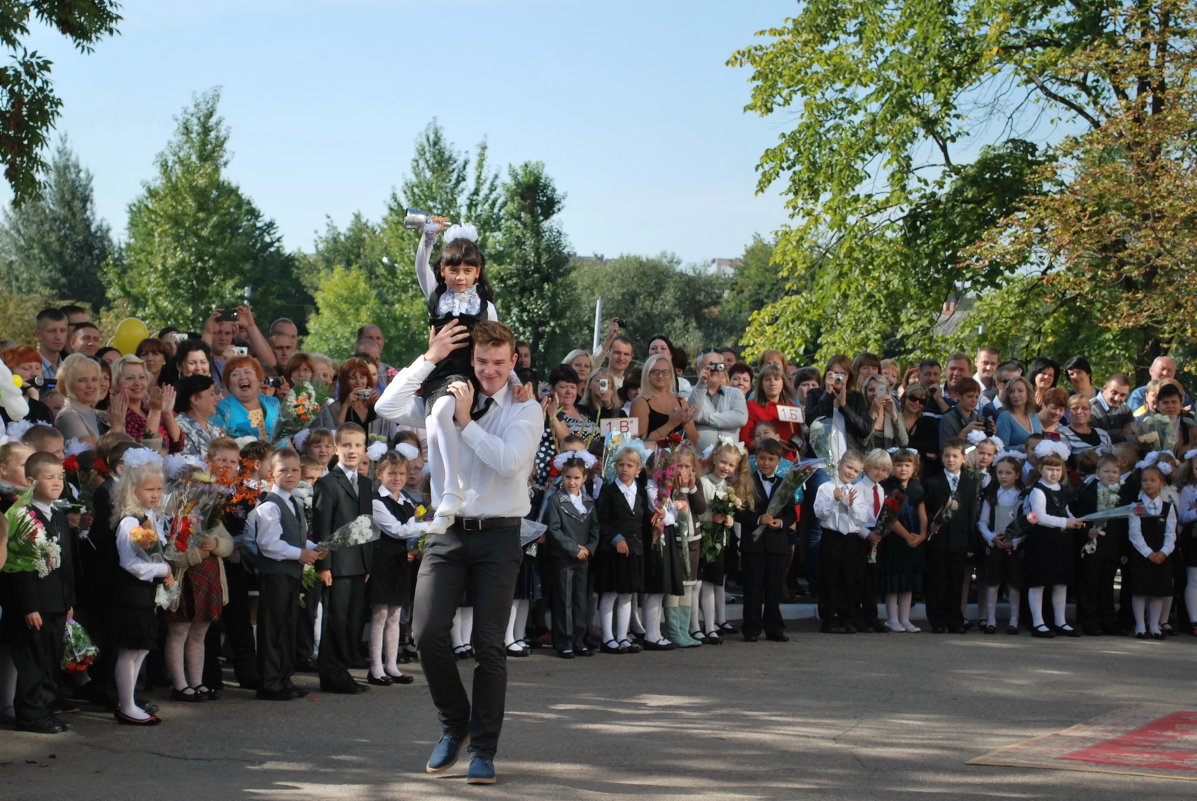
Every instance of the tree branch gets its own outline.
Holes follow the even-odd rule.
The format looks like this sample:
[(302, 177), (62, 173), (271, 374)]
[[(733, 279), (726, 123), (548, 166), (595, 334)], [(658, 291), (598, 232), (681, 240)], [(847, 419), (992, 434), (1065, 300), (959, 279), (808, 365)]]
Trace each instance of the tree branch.
[(1095, 129), (1101, 128), (1101, 122), (1080, 105), (1059, 94), (1047, 86), (1040, 76), (1028, 71), (1026, 74), (1044, 96), (1070, 109), (1088, 122)]

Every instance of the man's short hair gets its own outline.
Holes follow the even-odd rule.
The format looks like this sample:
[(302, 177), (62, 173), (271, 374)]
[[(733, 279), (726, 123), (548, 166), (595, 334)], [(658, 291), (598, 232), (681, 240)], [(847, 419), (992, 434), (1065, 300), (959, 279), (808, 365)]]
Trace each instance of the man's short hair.
[(997, 367), (996, 372), (998, 376), (1008, 373), (1013, 370), (1021, 374), (1024, 372), (1024, 366), (1017, 360), (1012, 359), (1003, 362)]
[(938, 368), (942, 368), (942, 365), (936, 360), (932, 358), (922, 359), (918, 364), (918, 368), (920, 371), (926, 368), (934, 367)]
[(278, 326), (282, 324), (290, 324), (298, 329), (297, 324), (289, 318), (281, 317), (272, 322), (268, 330), (269, 334), (275, 334)]
[(634, 344), (631, 339), (626, 336), (621, 334), (616, 336), (612, 341), (612, 346), (616, 343), (621, 342), (625, 343), (634, 350)]
[(506, 345), (513, 355), (516, 351), (516, 340), (510, 329), (506, 325), (495, 321), (485, 320), (480, 322), (475, 326), (472, 337), (475, 347), (481, 346), (494, 347)]
[(1116, 372), (1109, 375), (1106, 380), (1106, 384), (1113, 383), (1124, 385), (1130, 388), (1131, 384), (1129, 377), (1123, 373)]
[(68, 315), (60, 309), (55, 307), (50, 307), (39, 311), (36, 317), (36, 326), (40, 329), (45, 323), (50, 321), (57, 322), (61, 321), (65, 323), (68, 319)]

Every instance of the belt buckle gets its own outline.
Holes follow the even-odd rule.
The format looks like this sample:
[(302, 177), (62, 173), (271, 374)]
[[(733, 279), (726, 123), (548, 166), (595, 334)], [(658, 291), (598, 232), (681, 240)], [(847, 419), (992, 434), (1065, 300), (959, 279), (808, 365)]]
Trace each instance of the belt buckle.
[(463, 531), (482, 531), (482, 519), (478, 518), (460, 518), (460, 524)]

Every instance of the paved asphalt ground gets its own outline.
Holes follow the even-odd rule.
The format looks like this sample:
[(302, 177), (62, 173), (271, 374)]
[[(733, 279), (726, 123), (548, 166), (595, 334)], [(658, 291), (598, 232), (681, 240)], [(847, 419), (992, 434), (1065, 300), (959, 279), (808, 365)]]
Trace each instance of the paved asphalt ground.
[(967, 766), (965, 761), (1003, 745), (1053, 732), (1131, 703), (1156, 702), (1197, 709), (1197, 640), (1186, 635), (1162, 643), (1110, 637), (1041, 641), (1028, 636), (899, 634), (819, 635), (810, 619), (790, 623), (791, 642), (747, 644), (735, 638), (720, 647), (563, 661), (542, 652), (511, 661), (507, 720), (498, 758), (499, 784), (475, 788), (464, 784), (465, 760), (445, 777), (429, 777), (422, 768), (439, 731), (422, 676), (408, 687), (377, 688), (357, 697), (319, 695), (287, 703), (256, 702), (250, 692), (230, 688), (221, 701), (200, 705), (170, 704), (155, 690), (165, 722), (152, 730), (123, 727), (90, 708), (71, 716), (72, 732), (51, 737), (0, 730), (0, 799), (282, 800), (295, 801), (474, 798), (587, 801), (594, 799), (930, 799), (1194, 799), (1197, 783), (1107, 774)]

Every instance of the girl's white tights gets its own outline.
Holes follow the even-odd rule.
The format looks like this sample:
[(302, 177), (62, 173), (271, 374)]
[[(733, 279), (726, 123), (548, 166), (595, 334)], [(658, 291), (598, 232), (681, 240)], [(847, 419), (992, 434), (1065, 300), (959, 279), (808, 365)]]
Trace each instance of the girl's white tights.
[(401, 675), (397, 662), (400, 634), (400, 628), (402, 607), (376, 603), (372, 608), (372, 612), (369, 637), (369, 646), (371, 658), (371, 672), (377, 679), (387, 675), (394, 677)]
[(437, 504), (436, 516), (455, 516), (463, 496), (460, 486), (461, 476), (460, 438), (454, 420), (456, 400), (451, 394), (437, 399), (426, 421), (429, 452), (439, 454), (439, 458), (429, 458), (432, 501)]
[[(1051, 599), (1055, 625), (1060, 626), (1066, 625), (1066, 611), (1067, 585), (1052, 585)], [(1028, 598), (1033, 624), (1036, 628), (1045, 625), (1042, 606), (1045, 588), (1041, 586), (1028, 588)]]
[(470, 646), (472, 641), (473, 613), (472, 607), (459, 607), (455, 613), (451, 631), (451, 637), (452, 645), (455, 650), (462, 647)]
[(170, 622), (168, 629), (164, 655), (168, 672), (175, 690), (182, 692), (202, 685), (205, 652), (204, 641), (211, 622)]
[(527, 599), (514, 599), (512, 603), (505, 640), (505, 645), (509, 647), (525, 639), (530, 603)]
[(722, 596), (724, 588), (711, 582), (702, 580), (699, 599), (701, 608), (703, 628), (697, 629), (706, 634), (717, 633), (718, 625), (716, 616), (717, 602), (717, 596)]
[(902, 593), (888, 593), (885, 597), (885, 601), (887, 613), (887, 624), (892, 628), (902, 627), (907, 628), (913, 628), (910, 618), (912, 602), (912, 592), (904, 592)]
[(661, 634), (661, 617), (665, 594), (646, 594), (642, 596), (643, 610), (642, 614), (645, 631), (644, 635), (646, 642), (663, 644), (671, 642)]
[[(997, 600), (999, 588), (997, 585), (983, 587), (983, 591), (986, 613), (986, 618), (987, 625), (996, 626)], [(1009, 625), (1017, 627), (1020, 609), (1021, 595), (1018, 587), (1009, 587)]]
[(119, 648), (114, 669), (119, 711), (128, 717), (141, 720), (148, 718), (149, 714), (135, 703), (134, 698), (136, 681), (143, 661), (148, 654), (148, 650), (136, 650)]
[(1197, 567), (1186, 567), (1187, 580), (1185, 594), (1185, 602), (1189, 620), (1197, 627)]
[(613, 640), (618, 643), (628, 640), (628, 629), (632, 606), (632, 594), (619, 594), (609, 591), (601, 596), (599, 602), (599, 613), (604, 644)]
[(1132, 608), (1136, 634), (1161, 632), (1160, 623), (1160, 614), (1165, 598), (1134, 595), (1132, 599)]

